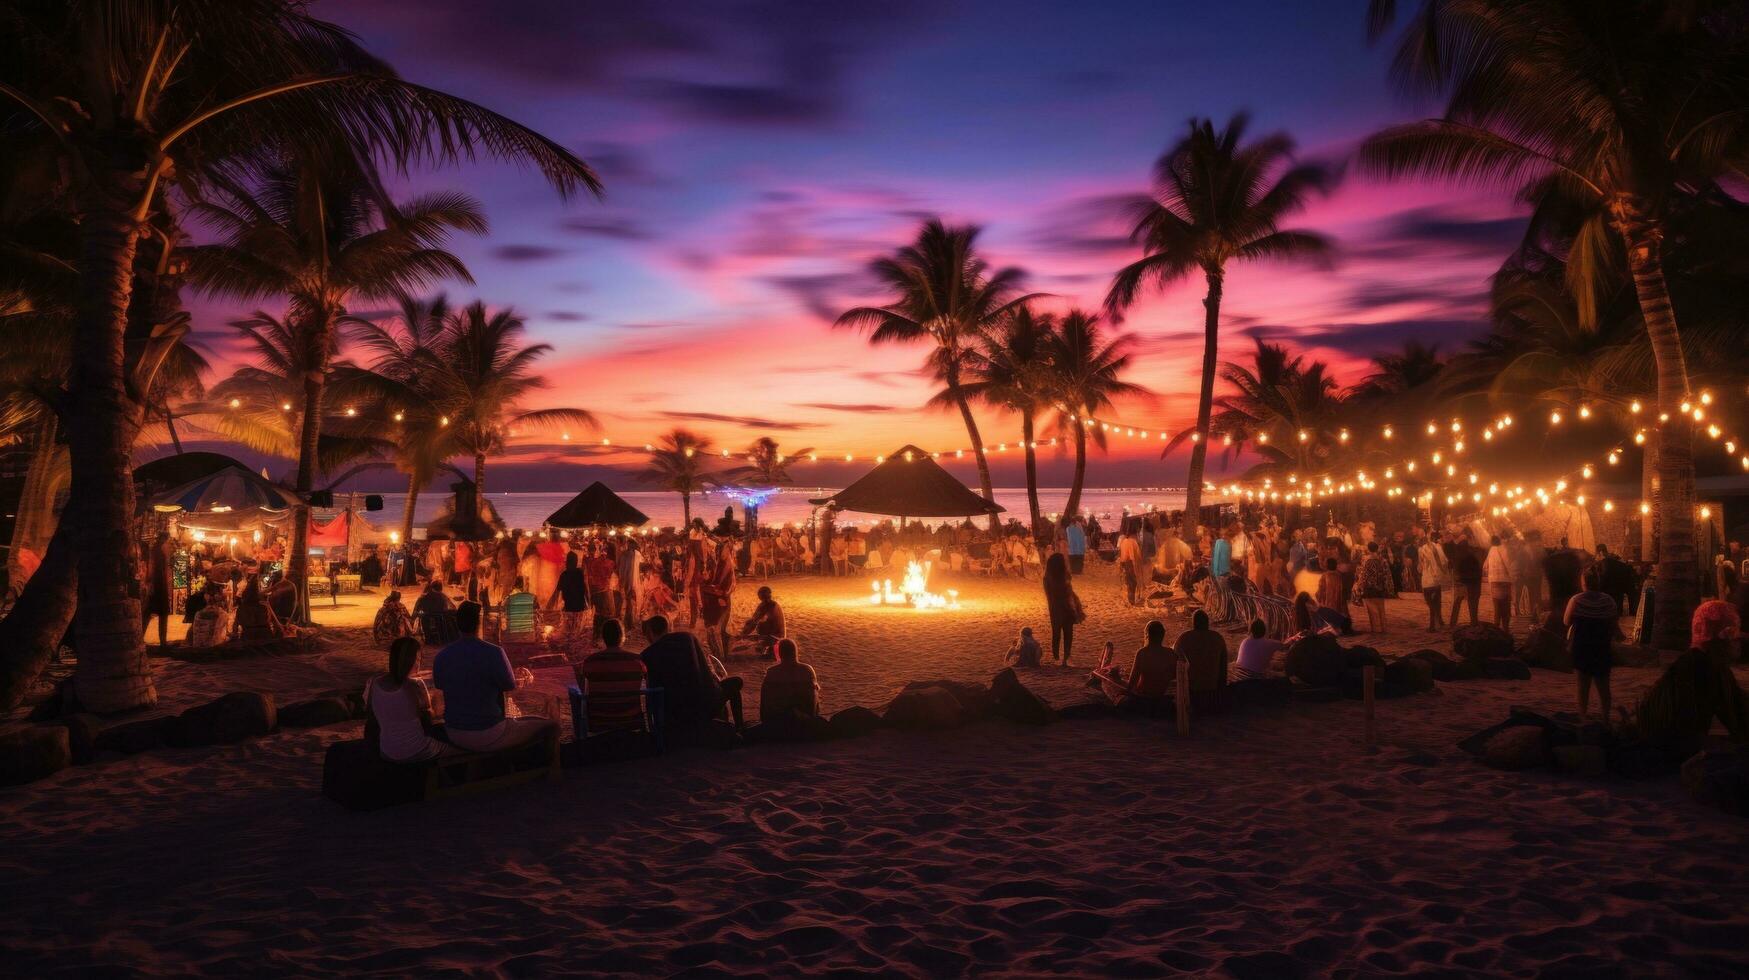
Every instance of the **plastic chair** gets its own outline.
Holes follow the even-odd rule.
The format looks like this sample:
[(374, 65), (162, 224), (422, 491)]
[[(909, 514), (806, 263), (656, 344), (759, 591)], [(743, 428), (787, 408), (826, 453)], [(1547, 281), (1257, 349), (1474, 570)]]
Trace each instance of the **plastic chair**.
[(567, 689), (570, 702), (574, 742), (581, 747), (589, 738), (617, 734), (627, 731), (638, 732), (647, 735), (656, 755), (665, 752), (665, 689), (644, 687), (635, 694), (596, 695), (595, 699), (598, 704), (615, 702), (634, 697), (640, 700), (641, 729), (618, 729), (591, 733), (588, 721), (589, 698), (578, 685), (571, 685)]
[(511, 594), (503, 603), (503, 623), (500, 635), (507, 640), (533, 640), (538, 632), (537, 620), (538, 604), (533, 594), (525, 592)]

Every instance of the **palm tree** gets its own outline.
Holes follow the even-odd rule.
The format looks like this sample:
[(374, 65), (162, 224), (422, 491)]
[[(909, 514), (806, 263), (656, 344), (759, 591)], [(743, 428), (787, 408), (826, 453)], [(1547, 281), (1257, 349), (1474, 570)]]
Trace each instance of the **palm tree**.
[[(1247, 479), (1309, 475), (1325, 467), (1337, 446), (1347, 405), (1340, 384), (1323, 361), (1305, 362), (1304, 356), (1291, 354), (1285, 346), (1256, 340), (1251, 365), (1230, 361), (1221, 363), (1220, 376), (1232, 392), (1217, 398), (1210, 433), (1220, 435), (1232, 456), (1248, 450), (1262, 459), (1246, 473)], [(1196, 429), (1184, 429), (1169, 442), (1167, 452), (1195, 433)]]
[(220, 175), (252, 176), (269, 156), (287, 145), (334, 146), (405, 165), (424, 160), (453, 161), (484, 153), (533, 163), (561, 193), (599, 184), (585, 163), (553, 141), (466, 100), (401, 80), (339, 28), (308, 15), (306, 5), (292, 0), (168, 0), (8, 4), (0, 8), (0, 100), (15, 105), (8, 122), (50, 146), (71, 210), (78, 213), (79, 303), (72, 330), (74, 353), (70, 395), (81, 407), (67, 419), (73, 478), (66, 510), (78, 552), (75, 691), (87, 710), (113, 712), (154, 704), (156, 696), (140, 630), (130, 451), (145, 410), (132, 382), (125, 343), (142, 239), (177, 203), (164, 189), (173, 182), (193, 198)]
[[(221, 243), (188, 249), (191, 283), (205, 292), (252, 300), (277, 296), (288, 296), (297, 333), (291, 338), (303, 371), (298, 396), (292, 399), (299, 422), (295, 490), (305, 498), (314, 488), (328, 364), (340, 347), (342, 321), (352, 300), (388, 299), (447, 277), (472, 282), (463, 263), (443, 248), (452, 230), (483, 234), (487, 225), (476, 201), (454, 192), (425, 195), (398, 204), (388, 199), (370, 166), (337, 154), (300, 155), (269, 167), (257, 185), (246, 189), (221, 180), (218, 201), (201, 201), (193, 211), (223, 237)], [(287, 574), (296, 586), (307, 616), (308, 511), (294, 513)]]
[(1404, 342), (1400, 350), (1377, 353), (1372, 357), (1373, 369), (1354, 389), (1353, 394), (1375, 399), (1398, 398), (1430, 385), (1440, 376), (1445, 364), (1439, 353), (1439, 343), (1428, 344), (1418, 340), (1412, 339)]
[(440, 405), (444, 407), (456, 429), (455, 442), (462, 453), (473, 456), (476, 500), (486, 492), (485, 471), (487, 455), (503, 452), (512, 433), (528, 429), (573, 428), (595, 430), (599, 425), (592, 413), (575, 408), (522, 409), (522, 401), (548, 386), (547, 380), (534, 372), (534, 364), (553, 350), (549, 344), (520, 345), (526, 324), (510, 307), (490, 313), (482, 302), (475, 302), (452, 316), (437, 343), (438, 359), (445, 369), (438, 379)]
[[(853, 308), (840, 316), (834, 326), (866, 329), (871, 344), (928, 342), (933, 345), (925, 361), (930, 373), (945, 386), (946, 401), (960, 411), (978, 466), (983, 497), (993, 502), (993, 488), (985, 448), (964, 387), (967, 360), (977, 339), (1000, 323), (1010, 312), (1036, 297), (1016, 295), (1023, 273), (1016, 267), (991, 271), (974, 247), (979, 230), (976, 226), (947, 227), (937, 218), (924, 223), (913, 243), (871, 263), (872, 272), (894, 299), (886, 306)], [(999, 519), (992, 513), (989, 524), (995, 529)]]
[[(381, 408), (375, 402), (382, 388), (381, 380), (349, 360), (333, 360), (308, 344), (309, 331), (292, 320), (257, 311), (251, 316), (228, 324), (240, 337), (246, 362), (212, 387), (203, 403), (187, 407), (188, 414), (202, 417), (206, 428), (254, 451), (296, 462), (302, 453), (303, 414), (299, 408), (310, 374), (320, 375), (323, 391), (340, 395), (326, 402), (312, 468), (326, 472), (386, 450), (393, 444), (380, 423)], [(337, 411), (332, 403), (344, 401), (347, 406)]]
[(397, 467), (409, 476), (400, 534), (402, 541), (410, 541), (418, 498), (423, 487), (430, 483), (446, 459), (457, 451), (455, 427), (444, 424), (445, 413), (439, 401), (446, 367), (437, 349), (451, 315), (447, 299), (442, 295), (422, 300), (404, 292), (396, 298), (397, 316), (386, 323), (358, 321), (354, 329), (359, 347), (376, 355), (369, 369), (387, 383), (382, 399), (396, 427), (396, 442), (393, 452)]
[[(9, 127), (0, 137), (0, 186), (9, 190), (0, 200), (0, 443), (27, 445), (31, 456), (15, 509), (8, 569), (11, 587), (19, 589), (20, 557), (29, 550), (42, 558), (0, 624), (0, 708), (15, 706), (50, 660), (73, 619), (77, 595), (76, 523), (57, 520), (55, 502), (72, 475), (67, 440), (71, 418), (87, 410), (70, 396), (73, 326), (80, 300), (77, 260), (79, 224), (58, 177), (50, 136)], [(151, 223), (153, 242), (139, 251), (136, 272), (149, 285), (135, 293), (128, 312), (131, 343), (124, 350), (122, 368), (131, 390), (148, 392), (148, 401), (161, 405), (176, 388), (198, 389), (202, 359), (189, 340), (187, 316), (166, 314), (162, 300), (174, 294), (164, 216), (159, 213)], [(176, 375), (171, 382), (160, 380), (167, 371)]]
[[(1740, 175), (1749, 159), (1749, 120), (1742, 108), (1744, 74), (1738, 17), (1716, 15), (1709, 4), (1667, 4), (1629, 0), (1428, 0), (1402, 37), (1393, 71), (1404, 88), (1448, 95), (1442, 117), (1388, 128), (1365, 141), (1358, 156), (1363, 167), (1388, 177), (1440, 176), (1511, 189), (1541, 207), (1552, 204), (1568, 215), (1571, 231), (1565, 275), (1586, 323), (1594, 322), (1595, 298), (1615, 267), (1625, 262), (1656, 365), (1658, 405), (1671, 419), (1662, 429), (1658, 456), (1660, 541), (1656, 619), (1658, 645), (1680, 647), (1700, 589), (1695, 548), (1691, 420), (1677, 409), (1691, 395), (1689, 374), (1666, 275), (1664, 246), (1672, 206), (1689, 194), (1712, 194), (1727, 175)], [(1396, 5), (1375, 0), (1370, 21), (1375, 36), (1390, 25)]]
[(711, 441), (682, 428), (676, 428), (662, 437), (659, 447), (651, 451), (649, 465), (639, 474), (642, 480), (661, 489), (681, 494), (683, 507), (683, 529), (691, 526), (690, 495), (707, 490), (713, 473), (705, 464), (712, 449)]
[(1071, 491), (1063, 514), (1070, 516), (1078, 514), (1086, 469), (1088, 439), (1102, 449), (1105, 445), (1104, 430), (1091, 427), (1091, 417), (1111, 409), (1115, 397), (1145, 395), (1147, 390), (1120, 378), (1130, 365), (1135, 339), (1133, 334), (1123, 333), (1108, 337), (1103, 334), (1098, 315), (1073, 309), (1061, 316), (1049, 339), (1048, 361), (1051, 369), (1050, 392), (1058, 407), (1057, 430), (1073, 436), (1075, 465)]
[(1228, 262), (1267, 259), (1322, 260), (1331, 252), (1329, 241), (1312, 232), (1281, 229), (1282, 219), (1303, 207), (1309, 195), (1327, 190), (1333, 180), (1330, 171), (1318, 164), (1293, 164), (1294, 143), (1285, 133), (1271, 134), (1247, 145), (1243, 141), (1249, 118), (1241, 112), (1218, 131), (1211, 120), (1191, 119), (1188, 135), (1156, 162), (1152, 197), (1137, 202), (1137, 222), (1131, 237), (1143, 245), (1144, 257), (1117, 272), (1105, 303), (1114, 318), (1132, 306), (1143, 286), (1163, 287), (1200, 269), (1206, 281), (1204, 347), (1196, 426), (1186, 481), (1186, 528), (1198, 523), (1217, 365), (1219, 317)]
[[(810, 446), (791, 453), (782, 452), (777, 441), (769, 437), (760, 437), (750, 444), (745, 453), (746, 464), (723, 471), (721, 477), (746, 487), (769, 489), (792, 485), (794, 481), (789, 471), (789, 465), (794, 459), (811, 454), (813, 450)], [(748, 533), (756, 526), (759, 503), (743, 502), (748, 515)]]
[[(966, 395), (1002, 410), (1012, 411), (1020, 416), (1027, 492), (1031, 527), (1036, 531), (1040, 522), (1036, 452), (1035, 416), (1051, 404), (1051, 342), (1055, 333), (1055, 319), (1047, 314), (1035, 314), (1030, 307), (1018, 307), (994, 331), (983, 335), (968, 359), (969, 380), (962, 388)], [(949, 400), (953, 393), (945, 389), (935, 397)]]

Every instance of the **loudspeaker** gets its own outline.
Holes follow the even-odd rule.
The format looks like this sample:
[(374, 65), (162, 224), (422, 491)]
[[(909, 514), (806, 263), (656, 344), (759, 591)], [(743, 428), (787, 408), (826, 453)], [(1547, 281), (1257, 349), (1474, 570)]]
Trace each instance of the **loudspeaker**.
[(382, 495), (373, 494), (365, 496), (365, 507), (366, 511), (380, 511), (384, 509), (384, 501)]
[(332, 491), (326, 490), (316, 490), (309, 493), (309, 503), (311, 507), (316, 508), (331, 509), (334, 505), (334, 496)]

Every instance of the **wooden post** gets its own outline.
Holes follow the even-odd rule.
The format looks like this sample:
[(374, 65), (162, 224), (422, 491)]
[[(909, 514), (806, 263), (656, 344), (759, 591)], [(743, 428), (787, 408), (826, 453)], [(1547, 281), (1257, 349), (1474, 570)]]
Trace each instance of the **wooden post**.
[(1376, 744), (1375, 703), (1375, 687), (1376, 671), (1375, 667), (1370, 665), (1363, 668), (1365, 735), (1366, 744), (1371, 745)]
[(1187, 736), (1190, 732), (1190, 707), (1189, 702), (1190, 694), (1188, 661), (1181, 657), (1177, 663), (1175, 702), (1178, 735)]

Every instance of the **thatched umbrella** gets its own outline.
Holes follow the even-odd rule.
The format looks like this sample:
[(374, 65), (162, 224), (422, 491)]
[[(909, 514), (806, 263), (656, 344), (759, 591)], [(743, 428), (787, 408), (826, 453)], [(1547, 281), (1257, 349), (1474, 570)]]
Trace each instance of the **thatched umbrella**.
[(811, 500), (815, 505), (831, 505), (843, 510), (911, 518), (969, 517), (1003, 512), (1005, 508), (986, 500), (939, 466), (928, 453), (908, 444), (859, 479), (830, 497)]
[(555, 528), (572, 529), (591, 527), (635, 527), (644, 525), (650, 519), (602, 483), (597, 480), (548, 517), (545, 524)]

